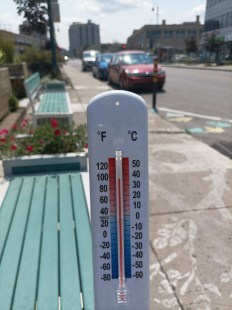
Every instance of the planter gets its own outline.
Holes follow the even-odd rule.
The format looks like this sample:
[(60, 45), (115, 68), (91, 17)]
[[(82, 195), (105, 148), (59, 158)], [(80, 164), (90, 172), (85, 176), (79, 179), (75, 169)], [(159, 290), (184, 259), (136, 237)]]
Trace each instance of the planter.
[(20, 175), (24, 175), (46, 173), (52, 173), (74, 171), (87, 171), (87, 155), (84, 151), (80, 153), (73, 153), (50, 155), (37, 155), (27, 156), (5, 159), (2, 161), (3, 165), (4, 175), (6, 177), (10, 177)]

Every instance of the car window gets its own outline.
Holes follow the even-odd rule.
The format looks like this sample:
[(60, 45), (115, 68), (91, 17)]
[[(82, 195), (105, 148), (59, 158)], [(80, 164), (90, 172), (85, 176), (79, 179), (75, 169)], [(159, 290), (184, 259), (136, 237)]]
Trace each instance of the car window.
[(103, 62), (109, 63), (112, 58), (112, 55), (108, 54), (104, 55), (102, 55), (101, 60)]
[(126, 54), (121, 56), (121, 61), (123, 65), (130, 65), (143, 64), (150, 63), (150, 59), (148, 57), (145, 53), (129, 53), (131, 54)]
[(95, 51), (85, 51), (87, 52), (83, 52), (83, 57), (95, 57), (93, 56), (97, 57), (95, 56), (99, 53)]
[(115, 55), (112, 60), (112, 64), (117, 64), (119, 59), (119, 56), (117, 55)]

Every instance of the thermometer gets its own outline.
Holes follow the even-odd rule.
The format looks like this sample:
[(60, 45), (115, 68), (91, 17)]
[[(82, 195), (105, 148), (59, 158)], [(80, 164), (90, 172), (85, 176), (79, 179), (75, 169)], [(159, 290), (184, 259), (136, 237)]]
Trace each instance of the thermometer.
[(149, 310), (149, 296), (149, 245), (148, 212), (148, 135), (147, 112), (146, 104), (140, 96), (124, 91), (111, 91), (96, 96), (90, 101), (87, 111), (89, 151), (90, 197), (93, 252), (95, 310)]

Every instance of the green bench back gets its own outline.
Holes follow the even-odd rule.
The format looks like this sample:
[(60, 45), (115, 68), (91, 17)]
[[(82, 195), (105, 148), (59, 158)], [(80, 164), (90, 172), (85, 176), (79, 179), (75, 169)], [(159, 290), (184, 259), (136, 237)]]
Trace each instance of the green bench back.
[(82, 306), (81, 295), (82, 295), (84, 310), (94, 310), (93, 291), (92, 252), (90, 224), (81, 177), (79, 173), (65, 174), (14, 178), (11, 182), (0, 210), (0, 301), (1, 309), (29, 310), (33, 309), (42, 310), (48, 310), (59, 309), (58, 302), (63, 310), (68, 310), (72, 309), (81, 310)]
[(24, 85), (27, 93), (27, 95), (29, 98), (34, 96), (35, 93), (39, 90), (41, 86), (41, 82), (40, 78), (39, 73), (36, 73), (32, 75), (24, 81)]
[(27, 96), (29, 99), (33, 112), (35, 112), (34, 104), (34, 100), (37, 95), (39, 90), (40, 90), (41, 86), (41, 82), (40, 78), (39, 73), (36, 73), (32, 75), (24, 81), (24, 85), (26, 92)]

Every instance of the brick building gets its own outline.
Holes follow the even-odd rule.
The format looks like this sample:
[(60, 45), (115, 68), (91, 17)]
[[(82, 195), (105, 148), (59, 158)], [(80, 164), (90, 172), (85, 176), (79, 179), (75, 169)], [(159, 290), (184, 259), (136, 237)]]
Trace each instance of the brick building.
[(165, 20), (162, 21), (162, 24), (158, 25), (144, 25), (140, 30), (135, 30), (131, 36), (127, 40), (127, 48), (136, 49), (141, 49), (147, 51), (158, 51), (160, 58), (170, 59), (174, 54), (179, 53), (184, 53), (186, 45), (185, 40), (189, 38), (195, 38), (197, 46), (199, 46), (203, 29), (203, 26), (200, 22), (199, 16), (197, 16), (195, 22), (185, 22), (181, 24), (166, 24)]

